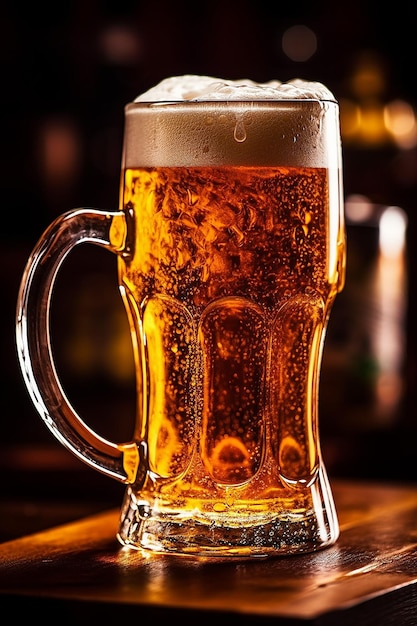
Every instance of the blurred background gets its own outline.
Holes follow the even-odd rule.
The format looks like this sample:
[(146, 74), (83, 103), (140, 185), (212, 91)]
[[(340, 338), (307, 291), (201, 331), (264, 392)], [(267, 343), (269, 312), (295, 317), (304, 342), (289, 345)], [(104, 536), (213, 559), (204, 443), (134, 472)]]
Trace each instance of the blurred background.
[[(326, 339), (320, 397), (320, 427), (325, 461), (331, 477), (391, 481), (417, 481), (414, 450), (417, 442), (416, 393), (416, 299), (412, 286), (416, 283), (417, 173), (417, 88), (409, 71), (417, 60), (413, 3), (383, 6), (375, 1), (270, 3), (259, 0), (210, 0), (108, 1), (77, 0), (64, 3), (30, 3), (23, 9), (19, 3), (7, 3), (1, 11), (2, 108), (1, 223), (0, 231), (2, 416), (0, 434), (0, 498), (22, 498), (95, 499), (101, 503), (119, 505), (124, 487), (84, 466), (54, 440), (31, 405), (16, 360), (14, 320), (18, 286), (28, 256), (43, 230), (56, 216), (74, 207), (91, 206), (109, 210), (117, 209), (125, 103), (167, 76), (189, 73), (263, 81), (298, 77), (324, 82), (340, 100), (348, 246), (347, 287), (336, 302)], [(97, 247), (78, 248), (62, 268), (53, 303), (53, 336), (60, 375), (76, 409), (105, 436), (125, 440), (132, 434), (134, 407), (133, 372), (126, 318), (117, 288), (115, 258)]]

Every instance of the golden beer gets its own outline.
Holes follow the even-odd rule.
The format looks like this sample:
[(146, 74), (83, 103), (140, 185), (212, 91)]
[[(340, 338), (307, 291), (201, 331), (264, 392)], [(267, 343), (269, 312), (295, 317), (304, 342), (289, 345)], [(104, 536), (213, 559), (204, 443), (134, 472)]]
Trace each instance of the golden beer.
[[(200, 515), (202, 523), (244, 528), (248, 524), (269, 524), (269, 545), (276, 546), (282, 539), (272, 520), (290, 515), (296, 510), (300, 522), (309, 516), (313, 506), (311, 487), (320, 469), (316, 408), (317, 384), (323, 331), (338, 288), (338, 274), (329, 274), (329, 212), (339, 213), (339, 205), (329, 206), (329, 172), (324, 168), (226, 166), (222, 167), (177, 167), (128, 169), (124, 173), (123, 196), (124, 208), (135, 216), (135, 249), (128, 263), (121, 261), (120, 277), (138, 352), (138, 396), (141, 400), (137, 438), (146, 442), (148, 473), (140, 490), (143, 507), (157, 508), (160, 515)], [(290, 541), (297, 546), (299, 538)]]

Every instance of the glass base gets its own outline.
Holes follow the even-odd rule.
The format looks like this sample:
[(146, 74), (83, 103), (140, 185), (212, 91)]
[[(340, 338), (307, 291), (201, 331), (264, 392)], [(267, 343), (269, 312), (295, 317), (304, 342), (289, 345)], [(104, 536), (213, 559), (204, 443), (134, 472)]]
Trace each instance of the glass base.
[(122, 510), (118, 539), (122, 545), (139, 549), (143, 548), (153, 552), (206, 557), (263, 557), (307, 553), (316, 551), (334, 544), (339, 535), (339, 526), (330, 490), (325, 476), (321, 474), (324, 484), (320, 479), (310, 488), (314, 507), (307, 511), (283, 511), (266, 515), (258, 514), (234, 517), (232, 513), (203, 515), (196, 517), (195, 512), (189, 513), (180, 510), (160, 511), (153, 509), (149, 502), (137, 499), (129, 487)]

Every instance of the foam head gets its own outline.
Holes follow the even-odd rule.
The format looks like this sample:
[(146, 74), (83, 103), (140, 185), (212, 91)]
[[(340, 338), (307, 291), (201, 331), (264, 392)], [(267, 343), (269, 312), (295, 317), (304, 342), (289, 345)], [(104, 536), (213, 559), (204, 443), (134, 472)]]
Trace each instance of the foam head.
[(284, 83), (275, 79), (265, 83), (257, 83), (249, 79), (235, 80), (228, 80), (206, 76), (184, 75), (165, 79), (158, 84), (136, 98), (134, 102), (174, 102), (195, 101), (199, 102), (216, 101), (294, 100), (306, 99), (336, 101), (333, 95), (323, 84), (317, 82), (310, 82), (299, 79), (294, 79)]
[(283, 83), (277, 80), (261, 84), (248, 79), (234, 81), (205, 76), (185, 75), (166, 79), (139, 96), (126, 107), (124, 167), (247, 165), (276, 165), (322, 167), (340, 163), (340, 141), (338, 105), (332, 93), (323, 84), (296, 79)]

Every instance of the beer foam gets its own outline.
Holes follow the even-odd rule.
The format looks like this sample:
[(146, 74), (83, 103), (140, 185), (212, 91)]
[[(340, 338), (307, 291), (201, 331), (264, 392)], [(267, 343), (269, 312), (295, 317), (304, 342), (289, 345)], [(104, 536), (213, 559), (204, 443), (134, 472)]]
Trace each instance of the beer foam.
[(233, 165), (247, 166), (340, 167), (340, 137), (338, 105), (332, 93), (321, 83), (296, 79), (283, 83), (276, 79), (262, 84), (249, 80), (228, 80), (205, 76), (185, 75), (165, 79), (139, 96), (126, 106), (123, 166), (127, 168), (144, 167), (180, 167)]
[(218, 101), (243, 101), (266, 100), (292, 100), (305, 99), (334, 101), (335, 99), (331, 91), (320, 82), (311, 82), (296, 78), (284, 83), (278, 80), (273, 80), (263, 83), (258, 83), (249, 79), (231, 80), (216, 78), (208, 76), (184, 75), (166, 78), (158, 84), (136, 98), (134, 102), (178, 102), (193, 101), (197, 102)]

